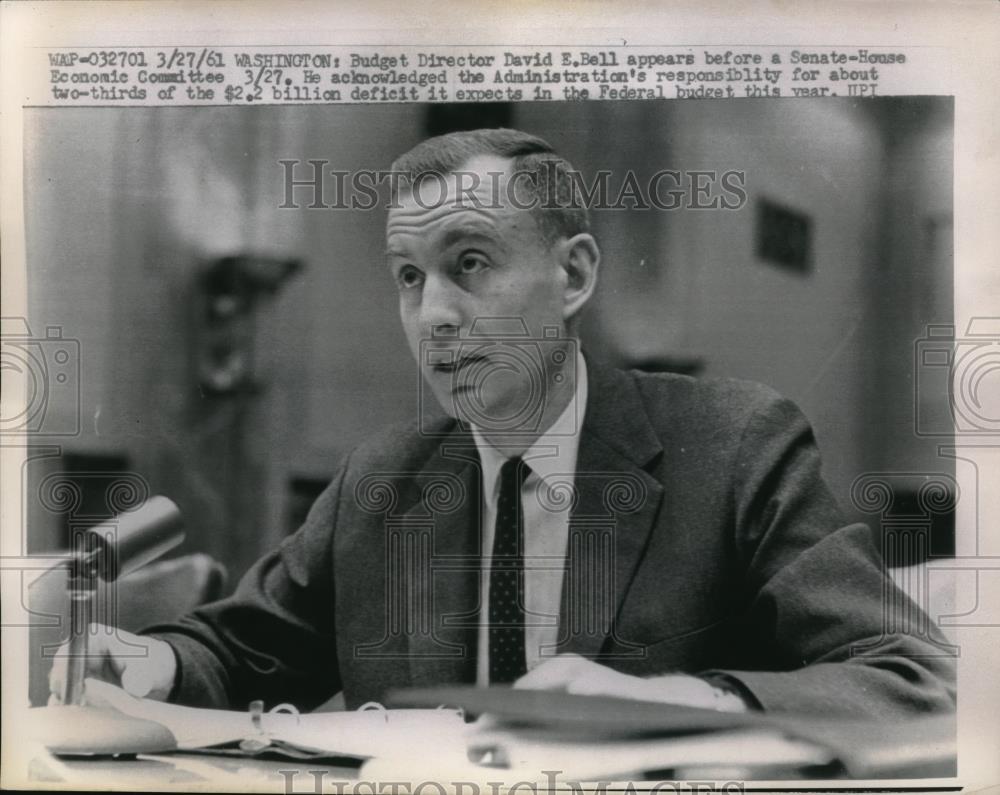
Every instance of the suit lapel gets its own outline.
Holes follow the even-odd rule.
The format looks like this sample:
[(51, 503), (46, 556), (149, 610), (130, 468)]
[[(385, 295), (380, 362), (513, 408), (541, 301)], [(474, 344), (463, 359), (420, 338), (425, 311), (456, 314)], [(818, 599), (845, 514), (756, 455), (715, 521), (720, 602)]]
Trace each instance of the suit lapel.
[(415, 579), (411, 593), (411, 615), (416, 618), (406, 634), (411, 680), (414, 686), (431, 685), (449, 682), (474, 682), (475, 674), (479, 592), (481, 478), (478, 455), (471, 435), (457, 429), (443, 441), (415, 479), (420, 492), (412, 506), (402, 517), (403, 536), (409, 539), (411, 553), (421, 558), (417, 570), (424, 573)]
[(650, 424), (635, 382), (626, 373), (594, 367), (589, 368), (588, 403), (580, 440), (575, 483), (578, 499), (571, 513), (567, 551), (567, 567), (563, 582), (557, 652), (573, 652), (599, 660), (613, 644), (616, 655), (641, 655), (642, 649), (615, 637), (615, 620), (649, 538), (663, 495), (663, 486), (646, 470), (662, 453), (662, 447)]

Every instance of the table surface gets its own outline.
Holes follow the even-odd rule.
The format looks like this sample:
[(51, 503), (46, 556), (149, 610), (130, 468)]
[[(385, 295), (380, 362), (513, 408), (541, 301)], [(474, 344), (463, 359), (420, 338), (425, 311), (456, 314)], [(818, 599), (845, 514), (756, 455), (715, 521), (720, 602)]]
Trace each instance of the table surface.
[[(25, 788), (68, 791), (109, 790), (208, 792), (228, 791), (232, 792), (313, 793), (352, 793), (352, 784), (367, 785), (357, 764), (339, 765), (300, 760), (252, 758), (214, 754), (178, 752), (130, 757), (83, 758), (57, 757), (41, 746), (34, 746), (26, 766)], [(703, 769), (696, 776), (680, 775), (681, 780), (753, 781), (754, 785), (767, 788), (771, 784), (785, 788), (797, 781), (804, 781), (808, 776), (768, 775), (779, 771), (756, 770), (758, 775), (740, 775), (738, 771)], [(859, 779), (846, 779), (834, 774), (809, 779), (808, 786), (838, 788), (861, 784)], [(950, 777), (938, 779), (939, 773), (924, 772), (919, 776), (921, 785), (938, 785), (938, 789), (955, 791), (960, 789)], [(481, 770), (469, 780), (485, 782), (505, 781), (504, 770)], [(914, 780), (878, 780), (879, 785), (912, 784)], [(397, 772), (389, 778), (398, 785), (406, 778)], [(661, 776), (654, 774), (652, 778), (658, 781)]]

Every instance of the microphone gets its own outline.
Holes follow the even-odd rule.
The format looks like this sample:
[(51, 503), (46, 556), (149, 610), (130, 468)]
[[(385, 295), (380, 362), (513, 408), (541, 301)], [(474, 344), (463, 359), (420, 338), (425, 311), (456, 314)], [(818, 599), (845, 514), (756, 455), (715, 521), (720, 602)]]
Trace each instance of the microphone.
[(121, 513), (112, 520), (79, 532), (74, 539), (66, 591), (70, 601), (70, 633), (66, 676), (62, 696), (63, 705), (77, 705), (82, 702), (88, 644), (88, 634), (97, 579), (112, 582), (144, 566), (179, 545), (184, 539), (182, 515), (176, 505), (166, 497), (154, 496), (134, 510)]

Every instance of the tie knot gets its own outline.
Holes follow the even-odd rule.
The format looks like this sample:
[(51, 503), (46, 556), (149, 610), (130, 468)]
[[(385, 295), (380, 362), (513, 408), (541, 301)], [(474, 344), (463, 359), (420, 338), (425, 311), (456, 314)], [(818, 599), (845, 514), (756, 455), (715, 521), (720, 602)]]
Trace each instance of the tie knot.
[(530, 467), (519, 457), (515, 457), (506, 460), (500, 470), (501, 490), (505, 487), (515, 487), (519, 489), (523, 485), (531, 471)]

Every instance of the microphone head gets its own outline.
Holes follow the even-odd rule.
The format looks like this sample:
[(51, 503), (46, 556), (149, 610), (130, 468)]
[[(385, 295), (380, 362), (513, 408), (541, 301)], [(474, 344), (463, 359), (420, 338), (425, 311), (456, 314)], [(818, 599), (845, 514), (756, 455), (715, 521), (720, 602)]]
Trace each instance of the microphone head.
[(151, 562), (182, 543), (185, 537), (181, 513), (172, 500), (162, 496), (154, 496), (134, 510), (121, 513), (111, 520), (88, 529), (83, 545), (83, 554), (89, 557), (95, 554), (97, 574), (106, 581), (113, 581)]

